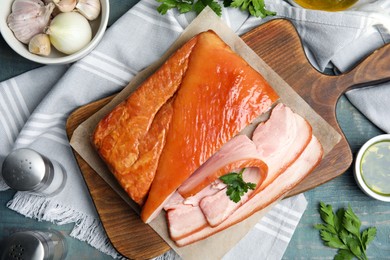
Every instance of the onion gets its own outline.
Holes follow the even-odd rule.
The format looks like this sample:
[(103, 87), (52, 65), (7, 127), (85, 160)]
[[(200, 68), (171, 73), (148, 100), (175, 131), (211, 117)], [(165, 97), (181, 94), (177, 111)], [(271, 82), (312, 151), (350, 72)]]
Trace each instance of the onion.
[(64, 13), (61, 13), (54, 17), (50, 25), (46, 30), (46, 33), (50, 36), (50, 40), (53, 46), (59, 51), (66, 54), (70, 54), (74, 53), (78, 51), (84, 47), (91, 41), (92, 35), (92, 30), (90, 25), (87, 19), (82, 15), (76, 12), (68, 12)]

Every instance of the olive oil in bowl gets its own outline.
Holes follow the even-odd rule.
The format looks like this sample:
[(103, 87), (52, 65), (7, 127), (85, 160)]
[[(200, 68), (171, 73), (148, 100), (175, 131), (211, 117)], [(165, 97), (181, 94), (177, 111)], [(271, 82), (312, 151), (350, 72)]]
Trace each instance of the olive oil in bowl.
[(355, 165), (355, 178), (360, 188), (368, 195), (376, 199), (390, 202), (390, 134), (376, 136), (363, 145), (357, 155)]
[(317, 10), (332, 11), (341, 11), (346, 9), (350, 7), (355, 4), (358, 0), (294, 0), (297, 4), (304, 8)]

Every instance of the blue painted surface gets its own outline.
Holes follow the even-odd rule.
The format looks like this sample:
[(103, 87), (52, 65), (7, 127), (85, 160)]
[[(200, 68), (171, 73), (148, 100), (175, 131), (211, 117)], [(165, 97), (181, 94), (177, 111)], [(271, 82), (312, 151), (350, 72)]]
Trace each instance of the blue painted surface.
[[(331, 204), (335, 210), (341, 207), (346, 208), (349, 204), (362, 222), (362, 230), (372, 226), (376, 226), (378, 230), (376, 238), (369, 246), (367, 250), (368, 259), (390, 259), (390, 203), (377, 201), (367, 196), (360, 190), (355, 181), (351, 167), (342, 175), (327, 183), (305, 193), (305, 196), (308, 201), (308, 206), (296, 230), (284, 256), (284, 259), (332, 259), (338, 250), (323, 246), (318, 231), (313, 228), (313, 225), (321, 222), (318, 210), (320, 201)], [(361, 146), (370, 138), (383, 133), (382, 131), (370, 123), (356, 108), (351, 105), (344, 96), (338, 101), (337, 112), (337, 117), (340, 125), (350, 145), (352, 151), (355, 156)]]
[[(372, 242), (367, 251), (370, 259), (390, 259), (390, 203), (380, 202), (372, 199), (363, 194), (355, 183), (351, 169), (339, 177), (325, 184), (305, 193), (308, 202), (308, 206), (289, 245), (283, 259), (332, 259), (337, 251), (324, 246), (321, 241), (317, 230), (313, 229), (314, 224), (322, 222), (317, 209), (320, 201), (333, 205), (334, 209), (341, 207), (347, 207), (349, 203), (354, 211), (362, 220), (362, 229), (371, 226), (376, 226), (378, 230), (377, 238)], [(30, 229), (42, 229), (53, 228), (62, 232), (65, 236), (69, 246), (68, 259), (112, 259), (85, 243), (69, 237), (69, 233), (72, 228), (73, 224), (59, 226), (48, 222), (40, 222), (25, 217), (8, 209), (5, 204), (12, 198), (13, 191), (0, 192), (0, 240), (12, 233), (19, 230)], [(342, 97), (338, 103), (337, 112), (339, 123), (345, 134), (353, 152), (356, 153), (363, 143), (372, 137), (383, 133), (374, 126), (351, 105), (346, 98)], [(15, 54), (0, 37), (0, 82), (41, 65), (29, 62)], [(132, 0), (116, 0), (111, 2), (111, 13), (109, 25), (111, 24), (138, 1)]]

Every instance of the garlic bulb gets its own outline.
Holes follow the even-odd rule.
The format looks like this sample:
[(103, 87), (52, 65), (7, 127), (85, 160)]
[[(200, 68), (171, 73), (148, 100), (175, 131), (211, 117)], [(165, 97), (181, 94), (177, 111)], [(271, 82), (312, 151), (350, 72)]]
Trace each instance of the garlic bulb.
[(83, 15), (89, 20), (93, 20), (97, 18), (99, 16), (101, 9), (101, 7), (100, 0), (78, 0), (78, 2), (76, 6), (77, 11), (78, 11)]
[(43, 56), (47, 56), (50, 54), (51, 50), (51, 45), (49, 37), (47, 34), (41, 33), (42, 34), (38, 34), (33, 37), (32, 38), (29, 43), (28, 48), (31, 53)]
[(16, 38), (23, 43), (28, 44), (31, 38), (35, 35), (43, 32), (44, 28), (49, 24), (50, 16), (55, 6), (52, 2), (45, 6), (41, 0), (15, 0), (12, 5), (11, 14), (7, 18), (7, 23), (9, 27), (13, 32)]
[(45, 31), (49, 36), (52, 44), (58, 51), (66, 54), (70, 54), (74, 53), (78, 51), (84, 47), (91, 41), (92, 35), (92, 30), (90, 25), (87, 19), (82, 15), (76, 12), (67, 12), (65, 13), (61, 13), (54, 17), (49, 26)]
[(77, 3), (77, 0), (52, 0), (52, 1), (57, 7), (61, 12), (68, 12), (73, 11)]

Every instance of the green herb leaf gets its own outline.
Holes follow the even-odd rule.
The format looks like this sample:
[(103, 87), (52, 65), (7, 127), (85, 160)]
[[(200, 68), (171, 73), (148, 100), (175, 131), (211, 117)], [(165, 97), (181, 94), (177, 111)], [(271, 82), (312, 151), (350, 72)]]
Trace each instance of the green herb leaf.
[(337, 234), (335, 234), (328, 232), (324, 230), (321, 230), (320, 233), (321, 237), (327, 246), (334, 248), (341, 249), (348, 249), (348, 248), (340, 239)]
[(188, 12), (192, 10), (193, 2), (193, 0), (156, 0), (156, 1), (161, 3), (161, 4), (157, 9), (157, 10), (159, 13), (164, 15), (170, 9), (176, 8), (178, 9), (180, 13), (184, 13)]
[(333, 227), (334, 227), (334, 215), (333, 210), (331, 205), (327, 205), (322, 202), (320, 202), (320, 215), (322, 220), (329, 225)]
[(238, 173), (234, 172), (232, 172), (227, 174), (220, 177), (220, 180), (226, 184), (227, 184), (227, 189), (226, 193), (230, 198), (230, 199), (236, 203), (240, 201), (242, 196), (246, 193), (249, 189), (254, 190), (256, 186), (256, 184), (248, 182), (248, 183), (244, 181), (242, 175), (245, 168)]
[(349, 205), (347, 210), (345, 212), (343, 221), (343, 225), (346, 230), (358, 237), (360, 237), (360, 232), (361, 222), (357, 216), (354, 213)]
[(351, 235), (344, 229), (343, 229), (339, 231), (339, 236), (341, 240), (342, 240), (344, 244), (347, 244), (348, 237)]
[(375, 238), (377, 231), (378, 230), (374, 227), (371, 227), (363, 231), (362, 236), (363, 250), (366, 250), (367, 247), (370, 242)]
[(252, 16), (259, 17), (263, 18), (269, 16), (273, 16), (277, 13), (267, 10), (265, 6), (264, 0), (232, 0), (230, 6), (230, 7), (239, 8), (244, 11), (248, 11)]
[[(218, 1), (214, 0), (155, 0), (161, 4), (157, 9), (160, 14), (166, 14), (169, 9), (177, 8), (180, 13), (185, 13), (194, 10), (198, 15), (207, 5), (220, 17), (222, 13), (222, 8)], [(223, 3), (224, 7), (238, 8), (244, 11), (249, 12), (252, 16), (259, 17), (263, 18), (267, 16), (272, 16), (276, 14), (275, 12), (269, 11), (265, 8), (264, 0), (224, 0)]]
[(341, 232), (343, 229), (343, 220), (345, 212), (346, 211), (342, 208), (340, 208), (336, 213), (336, 215), (334, 217), (334, 225), (337, 232)]
[(224, 0), (223, 3), (224, 7), (229, 7), (233, 1), (234, 0)]
[(334, 257), (334, 260), (350, 260), (354, 258), (354, 256), (349, 250), (341, 249), (342, 250), (338, 250), (338, 254)]
[(313, 227), (319, 230), (324, 230), (333, 234), (337, 234), (337, 233), (334, 227), (326, 224), (317, 224)]
[(198, 0), (194, 5), (194, 11), (198, 14), (207, 6), (208, 6), (219, 16), (221, 16), (222, 12), (222, 8), (218, 2), (213, 0)]
[(324, 244), (332, 248), (340, 249), (334, 259), (338, 260), (345, 259), (351, 259), (355, 257), (359, 259), (367, 259), (366, 253), (367, 245), (376, 237), (376, 228), (372, 227), (368, 228), (361, 233), (360, 234), (361, 222), (357, 215), (353, 211), (350, 204), (346, 210), (341, 208), (336, 213), (334, 213), (331, 205), (327, 205), (320, 201), (320, 216), (324, 223), (325, 224), (317, 224), (313, 226), (320, 231), (321, 238), (324, 242)]
[(347, 241), (348, 245), (349, 248), (352, 253), (358, 258), (361, 256), (362, 252), (359, 245), (359, 241), (358, 241), (357, 237), (351, 236), (349, 236)]

